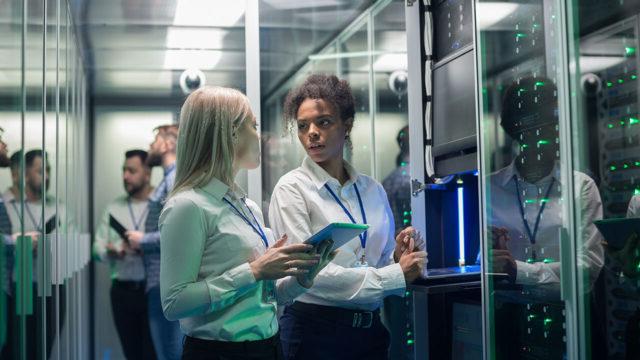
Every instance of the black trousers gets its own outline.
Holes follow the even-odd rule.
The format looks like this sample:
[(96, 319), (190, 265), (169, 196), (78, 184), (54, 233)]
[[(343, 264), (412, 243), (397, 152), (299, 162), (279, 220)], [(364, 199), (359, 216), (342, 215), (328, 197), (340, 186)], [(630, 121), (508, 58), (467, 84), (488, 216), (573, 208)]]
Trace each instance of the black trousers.
[(286, 307), (283, 315), (280, 319), (280, 331), (284, 355), (286, 360), (353, 360), (357, 359), (374, 360), (388, 360), (389, 338), (389, 333), (380, 320), (379, 311), (373, 312), (373, 316), (366, 312), (356, 312), (340, 308), (307, 304), (296, 302), (294, 304)]
[(114, 320), (123, 351), (127, 359), (135, 360), (142, 359), (157, 359), (150, 334), (145, 291), (145, 282), (120, 281), (114, 280), (110, 291), (111, 305)]
[[(56, 337), (60, 332), (64, 324), (66, 299), (64, 285), (58, 285), (58, 296), (56, 301), (53, 296), (47, 297), (41, 297), (37, 296), (37, 286), (34, 282), (33, 287), (34, 300), (33, 303), (33, 314), (24, 316), (25, 324), (26, 359), (38, 359), (42, 358), (42, 349), (39, 339), (42, 334), (43, 324), (43, 318), (46, 320), (46, 333), (45, 337), (46, 341), (46, 358), (50, 357), (54, 341)], [(19, 333), (22, 316), (16, 315), (16, 295), (15, 282), (12, 285), (12, 296), (2, 292), (0, 296), (6, 296), (7, 304), (7, 312), (6, 316), (7, 322), (7, 338), (0, 355), (0, 359), (6, 359), (8, 360), (19, 359), (20, 340)], [(55, 310), (56, 302), (58, 303), (59, 315), (59, 326), (56, 328), (56, 321)], [(43, 317), (41, 312), (43, 302), (46, 309), (46, 315)], [(52, 294), (54, 294), (55, 289), (52, 289)]]
[(232, 342), (206, 340), (185, 336), (182, 359), (185, 360), (282, 360), (284, 359), (280, 342), (280, 338), (277, 333), (276, 335), (268, 339), (256, 341)]

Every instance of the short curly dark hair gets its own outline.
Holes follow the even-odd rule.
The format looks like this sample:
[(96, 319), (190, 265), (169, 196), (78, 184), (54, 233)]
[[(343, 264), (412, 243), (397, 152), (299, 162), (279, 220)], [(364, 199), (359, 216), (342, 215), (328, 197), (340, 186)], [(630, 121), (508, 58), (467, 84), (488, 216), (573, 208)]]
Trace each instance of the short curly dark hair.
[(291, 130), (297, 117), (297, 113), (300, 106), (306, 99), (321, 99), (330, 103), (339, 114), (342, 120), (353, 119), (355, 115), (355, 100), (348, 82), (340, 79), (334, 75), (318, 74), (313, 74), (308, 76), (302, 85), (291, 90), (286, 97), (284, 104), (284, 122), (286, 130)]

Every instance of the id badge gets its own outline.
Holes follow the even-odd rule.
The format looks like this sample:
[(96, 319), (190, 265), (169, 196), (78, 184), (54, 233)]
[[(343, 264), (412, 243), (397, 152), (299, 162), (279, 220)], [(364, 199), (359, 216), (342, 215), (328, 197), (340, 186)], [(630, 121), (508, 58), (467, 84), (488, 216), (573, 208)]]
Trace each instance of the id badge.
[(273, 280), (264, 280), (262, 289), (263, 293), (262, 295), (264, 302), (268, 302), (267, 303), (276, 301), (275, 286), (275, 281)]
[(365, 256), (364, 254), (359, 258), (361, 259), (356, 260), (353, 266), (354, 268), (369, 267), (369, 266), (366, 260), (365, 261)]
[(540, 261), (542, 255), (541, 254), (541, 250), (539, 245), (535, 244), (531, 244), (525, 248), (525, 257), (524, 257), (527, 263), (534, 263)]

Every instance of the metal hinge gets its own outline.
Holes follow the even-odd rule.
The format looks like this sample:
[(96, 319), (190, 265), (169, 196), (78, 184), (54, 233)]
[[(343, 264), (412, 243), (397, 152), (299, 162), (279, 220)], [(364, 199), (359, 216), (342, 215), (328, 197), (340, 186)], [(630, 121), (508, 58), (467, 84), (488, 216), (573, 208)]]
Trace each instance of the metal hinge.
[(412, 179), (411, 182), (411, 188), (412, 194), (415, 198), (416, 197), (418, 196), (420, 192), (424, 191), (426, 189), (426, 185), (416, 179)]

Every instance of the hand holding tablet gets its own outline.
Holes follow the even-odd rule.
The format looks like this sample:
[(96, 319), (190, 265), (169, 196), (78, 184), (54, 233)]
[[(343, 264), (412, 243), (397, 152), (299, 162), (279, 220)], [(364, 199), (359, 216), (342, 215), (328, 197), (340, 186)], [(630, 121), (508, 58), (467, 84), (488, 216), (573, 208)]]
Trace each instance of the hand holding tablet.
[(369, 228), (369, 225), (345, 223), (331, 223), (308, 239), (303, 243), (313, 245), (317, 249), (320, 244), (325, 240), (333, 240), (333, 245), (330, 252), (332, 252), (341, 247), (361, 234)]

